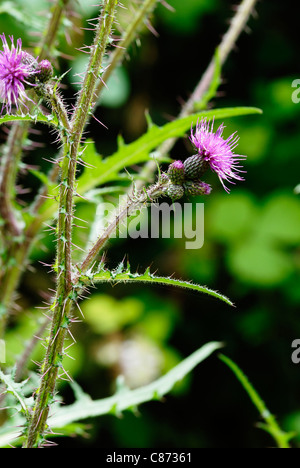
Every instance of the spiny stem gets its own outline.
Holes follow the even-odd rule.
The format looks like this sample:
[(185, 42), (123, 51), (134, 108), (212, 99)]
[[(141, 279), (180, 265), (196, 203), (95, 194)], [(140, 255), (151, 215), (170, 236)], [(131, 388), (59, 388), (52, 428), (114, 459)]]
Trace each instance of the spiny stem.
[[(44, 434), (50, 406), (52, 402), (59, 370), (62, 360), (64, 342), (70, 319), (73, 302), (70, 295), (72, 288), (72, 265), (71, 261), (73, 206), (73, 202), (75, 190), (75, 181), (78, 152), (83, 130), (90, 111), (95, 89), (96, 81), (100, 71), (103, 58), (113, 22), (117, 0), (106, 0), (101, 11), (90, 60), (78, 101), (71, 123), (68, 127), (66, 136), (63, 140), (64, 144), (64, 155), (61, 167), (59, 204), (57, 234), (57, 256), (56, 260), (57, 278), (57, 286), (55, 298), (51, 308), (52, 316), (52, 324), (46, 354), (42, 368), (42, 375), (40, 385), (37, 391), (37, 399), (29, 425), (24, 447), (29, 448), (39, 446)], [(58, 116), (60, 116), (60, 110), (56, 109)]]
[(91, 110), (92, 104), (96, 98), (95, 93), (96, 85), (101, 71), (101, 67), (106, 49), (109, 36), (114, 19), (115, 10), (118, 0), (105, 0), (99, 21), (99, 26), (96, 33), (94, 42), (91, 48), (90, 60), (85, 75), (72, 120), (72, 126), (73, 134), (76, 138), (76, 145), (79, 145), (84, 127), (88, 118), (88, 115)]
[(104, 72), (102, 78), (98, 83), (95, 93), (96, 96), (99, 96), (107, 81), (116, 67), (120, 64), (124, 57), (127, 52), (129, 46), (134, 40), (139, 29), (144, 22), (147, 17), (151, 14), (159, 0), (145, 0), (142, 5), (136, 13), (130, 24), (128, 26), (121, 40), (118, 44), (118, 46), (111, 55), (108, 66)]
[(51, 330), (48, 340), (48, 345), (46, 354), (43, 365), (41, 369), (42, 376), (40, 385), (37, 391), (37, 400), (29, 426), (26, 440), (24, 444), (24, 448), (31, 448), (39, 446), (42, 441), (51, 404), (53, 403), (53, 399), (56, 382), (63, 355), (63, 346), (67, 329), (63, 325), (63, 321), (66, 314), (70, 315), (71, 309), (71, 301), (67, 299), (64, 304), (60, 304), (55, 301), (52, 307), (53, 311), (53, 318)]

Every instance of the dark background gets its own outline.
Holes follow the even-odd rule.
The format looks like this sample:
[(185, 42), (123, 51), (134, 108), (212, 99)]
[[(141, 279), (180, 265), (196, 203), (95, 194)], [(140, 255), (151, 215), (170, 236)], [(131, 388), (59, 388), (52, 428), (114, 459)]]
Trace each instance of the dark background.
[[(280, 2), (258, 1), (256, 15), (248, 21), (249, 33), (243, 33), (223, 69), (219, 95), (211, 102), (212, 107), (255, 106), (263, 109), (263, 115), (226, 119), (225, 136), (237, 130), (241, 140), (236, 152), (246, 155), (246, 180), (232, 187), (231, 195), (225, 194), (214, 173), (206, 179), (214, 188), (209, 198), (196, 200), (205, 203), (205, 243), (201, 250), (186, 250), (183, 240), (174, 239), (113, 241), (106, 258), (113, 268), (127, 255), (134, 270), (144, 271), (149, 265), (161, 275), (172, 275), (204, 284), (230, 297), (237, 307), (232, 308), (212, 298), (172, 288), (135, 286), (100, 287), (81, 305), (87, 320), (73, 328), (78, 343), (71, 349), (76, 360), (68, 362), (67, 368), (85, 391), (97, 399), (112, 394), (116, 375), (122, 370), (130, 386), (144, 383), (166, 371), (208, 341), (220, 340), (225, 343), (223, 352), (240, 365), (285, 430), (294, 430), (300, 434), (300, 368), (291, 361), (292, 341), (300, 337), (299, 307), (300, 303), (299, 275), (300, 261), (300, 201), (293, 188), (299, 184), (300, 105), (292, 102), (292, 81), (300, 77), (298, 20), (299, 12), (293, 1)], [(143, 47), (133, 46), (117, 80), (97, 110), (96, 116), (108, 126), (108, 131), (92, 120), (88, 135), (95, 139), (98, 151), (105, 156), (116, 150), (116, 135), (121, 132), (126, 141), (133, 141), (146, 130), (144, 114), (147, 109), (155, 123), (162, 124), (178, 114), (181, 102), (187, 99), (203, 73), (232, 16), (232, 3), (218, 0), (169, 0), (177, 14), (158, 6), (152, 22), (159, 35), (155, 36), (146, 29), (139, 35)], [(255, 426), (260, 418), (241, 385), (215, 354), (195, 369), (189, 377), (161, 402), (152, 402), (140, 406), (138, 415), (125, 413), (121, 419), (107, 416), (89, 422), (86, 438), (59, 439), (60, 447), (213, 447), (268, 447), (275, 444), (269, 436)], [(11, 324), (11, 359), (22, 350), (18, 348), (35, 328), (38, 312), (33, 308), (41, 302), (41, 291), (51, 287), (51, 278), (39, 262), (42, 254), (36, 249), (32, 259), (38, 273), (26, 273), (21, 286), (21, 302), (26, 311)], [(28, 47), (33, 40), (12, 17), (3, 13), (0, 17), (0, 29), (22, 39)], [(54, 152), (51, 136), (48, 144), (27, 156), (27, 162), (39, 165), (45, 172), (50, 165), (40, 159), (41, 151), (46, 158)], [(83, 38), (71, 29), (72, 45), (68, 45), (62, 32), (60, 47), (65, 54), (74, 54), (74, 48), (91, 41), (88, 31)], [(177, 143), (170, 155), (175, 159), (183, 159), (191, 154), (192, 149), (187, 138)], [(59, 59), (57, 64), (63, 72), (72, 67), (82, 70), (82, 54), (76, 52), (74, 60)], [(64, 80), (66, 102), (72, 103), (75, 90), (70, 73)], [(54, 253), (53, 239), (45, 237), (43, 243), (49, 248), (43, 255), (42, 261), (52, 260)], [(20, 181), (32, 187), (32, 194), (23, 200), (28, 202), (39, 184), (30, 173)], [(60, 384), (67, 402), (72, 402), (72, 394), (67, 384)], [(36, 2), (20, 1), (15, 4), (36, 11)], [(79, 211), (83, 217), (89, 209), (82, 203)], [(31, 138), (44, 142), (48, 137), (43, 134)], [(126, 343), (131, 345), (131, 354), (126, 355)], [(296, 436), (292, 444), (297, 447), (300, 439)], [(84, 20), (76, 19), (77, 25), (84, 26)]]

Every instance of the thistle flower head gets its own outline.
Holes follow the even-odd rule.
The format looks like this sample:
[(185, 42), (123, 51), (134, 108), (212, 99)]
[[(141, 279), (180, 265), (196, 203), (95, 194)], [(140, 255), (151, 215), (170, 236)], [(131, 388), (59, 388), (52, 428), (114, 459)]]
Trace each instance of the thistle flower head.
[(232, 179), (243, 181), (244, 179), (237, 173), (242, 172), (239, 164), (239, 161), (245, 159), (246, 156), (233, 154), (233, 150), (237, 145), (239, 139), (235, 132), (225, 140), (222, 136), (225, 127), (222, 123), (214, 134), (213, 129), (214, 121), (211, 122), (203, 119), (197, 122), (195, 133), (191, 129), (191, 135), (190, 140), (198, 152), (199, 156), (208, 163), (211, 170), (216, 172), (225, 190), (229, 193), (230, 190), (225, 186), (225, 182), (233, 183)]
[(13, 36), (10, 36), (11, 44), (10, 48), (8, 44), (4, 33), (0, 36), (3, 46), (3, 51), (0, 51), (0, 97), (9, 113), (11, 113), (11, 109), (14, 104), (18, 108), (20, 104), (25, 104), (25, 100), (30, 99), (26, 96), (25, 89), (26, 85), (30, 84), (28, 80), (35, 72), (35, 59), (26, 52), (22, 51), (22, 43), (21, 39), (17, 39), (17, 45), (15, 48)]

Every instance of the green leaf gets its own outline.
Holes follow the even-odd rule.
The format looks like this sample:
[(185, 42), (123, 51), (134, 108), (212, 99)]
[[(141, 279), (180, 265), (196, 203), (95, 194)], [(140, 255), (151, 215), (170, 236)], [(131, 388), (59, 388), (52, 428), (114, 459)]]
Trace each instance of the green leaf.
[(118, 414), (127, 409), (133, 408), (145, 402), (160, 399), (169, 392), (177, 382), (181, 380), (193, 369), (201, 362), (210, 356), (215, 350), (220, 349), (223, 345), (219, 342), (212, 342), (206, 344), (183, 361), (166, 374), (155, 381), (143, 387), (137, 389), (131, 390), (122, 387), (122, 392), (118, 391), (114, 396), (94, 401), (87, 395), (78, 390), (78, 386), (76, 386), (77, 400), (75, 403), (66, 407), (61, 407), (55, 411), (55, 414), (49, 418), (48, 423), (51, 428), (60, 428), (77, 421), (110, 413)]
[(45, 116), (42, 112), (38, 112), (33, 114), (11, 115), (7, 115), (0, 117), (0, 125), (8, 122), (23, 121), (30, 121), (36, 123), (42, 123), (57, 127), (58, 125), (58, 121), (56, 117), (56, 116), (50, 114)]
[(125, 271), (122, 262), (116, 270), (111, 271), (104, 268), (93, 276), (93, 283), (108, 282), (139, 282), (153, 284), (161, 284), (167, 286), (173, 286), (193, 290), (199, 292), (205, 293), (221, 300), (232, 306), (234, 305), (227, 297), (219, 293), (204, 286), (181, 280), (170, 277), (162, 277), (156, 276), (150, 272), (149, 268), (142, 274), (134, 273), (130, 272), (129, 265)]
[(28, 410), (27, 401), (28, 399), (24, 396), (23, 392), (23, 388), (27, 381), (26, 381), (19, 383), (15, 382), (12, 375), (6, 374), (4, 374), (0, 369), (0, 381), (4, 383), (6, 388), (6, 392), (12, 394), (20, 404), (22, 409), (22, 411), (27, 417), (29, 413)]
[[(176, 120), (160, 127), (152, 123), (145, 134), (130, 144), (122, 144), (115, 153), (101, 160), (100, 157), (91, 152), (91, 148), (87, 148), (84, 160), (93, 167), (85, 169), (78, 181), (78, 191), (82, 195), (89, 190), (97, 186), (116, 179), (119, 172), (133, 165), (141, 163), (149, 160), (151, 152), (166, 140), (173, 138), (178, 138), (184, 136), (185, 132), (189, 130), (192, 125), (196, 125), (198, 119), (206, 118), (218, 120), (242, 115), (259, 114), (263, 112), (260, 109), (251, 107), (237, 107), (231, 108), (217, 109), (199, 112)], [(156, 155), (158, 162), (161, 158), (161, 155)]]
[(155, 147), (157, 146), (167, 139), (175, 137), (182, 137), (186, 131), (190, 129), (191, 125), (196, 125), (198, 119), (204, 118), (217, 120), (234, 117), (245, 115), (256, 114), (262, 114), (262, 110), (257, 108), (251, 107), (234, 107), (235, 108), (212, 109), (214, 110), (203, 111), (189, 115), (189, 116), (178, 119), (172, 122), (166, 124), (162, 127), (154, 126), (157, 130), (155, 135), (157, 143)]
[(261, 417), (265, 422), (267, 424), (260, 424), (260, 427), (269, 433), (273, 437), (277, 444), (279, 448), (289, 448), (288, 442), (293, 436), (293, 434), (283, 432), (279, 426), (274, 416), (270, 412), (263, 401), (246, 376), (238, 366), (229, 358), (222, 354), (218, 356), (231, 370), (235, 375), (247, 393), (252, 402), (257, 409)]

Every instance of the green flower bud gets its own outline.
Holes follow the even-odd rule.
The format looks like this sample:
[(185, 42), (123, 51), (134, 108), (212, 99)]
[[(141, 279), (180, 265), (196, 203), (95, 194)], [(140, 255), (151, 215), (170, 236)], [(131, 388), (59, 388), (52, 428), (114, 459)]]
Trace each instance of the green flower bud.
[(192, 196), (203, 195), (209, 195), (211, 192), (211, 186), (201, 181), (189, 181), (185, 182), (183, 186), (184, 186), (185, 194), (188, 195)]
[(162, 173), (161, 172), (159, 181), (163, 184), (167, 183), (169, 180), (169, 178), (167, 174), (166, 173)]
[(181, 185), (177, 185), (171, 184), (168, 188), (166, 193), (173, 201), (181, 198), (184, 194), (184, 189)]
[(168, 175), (172, 183), (176, 185), (181, 185), (184, 181), (185, 174), (183, 161), (178, 160), (169, 165), (168, 171)]
[(196, 180), (199, 179), (206, 169), (206, 164), (202, 157), (198, 155), (193, 155), (185, 160), (184, 163), (185, 178), (192, 180)]
[(37, 64), (36, 74), (38, 79), (41, 83), (44, 83), (51, 79), (53, 75), (53, 68), (51, 64), (48, 60), (43, 60)]

